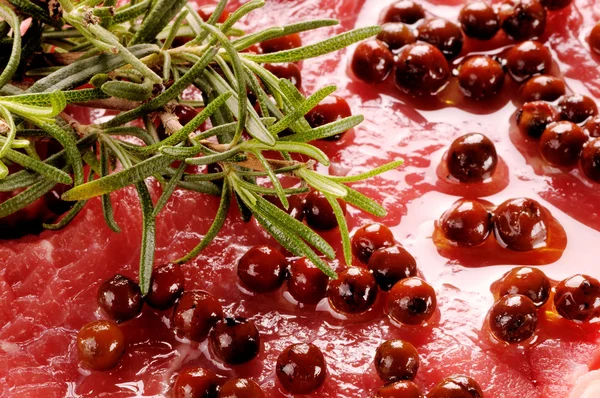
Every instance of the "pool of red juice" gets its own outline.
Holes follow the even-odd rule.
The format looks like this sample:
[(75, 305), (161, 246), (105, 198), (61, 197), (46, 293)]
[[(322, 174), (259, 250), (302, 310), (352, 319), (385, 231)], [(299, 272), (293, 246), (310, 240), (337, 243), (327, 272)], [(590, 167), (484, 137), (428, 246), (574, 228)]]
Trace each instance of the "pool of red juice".
[[(541, 312), (539, 332), (534, 340), (518, 346), (507, 346), (491, 339), (484, 325), (487, 312), (494, 300), (490, 286), (512, 267), (525, 263), (504, 256), (499, 262), (492, 251), (454, 255), (438, 250), (433, 239), (436, 219), (461, 196), (480, 197), (496, 205), (512, 197), (530, 197), (545, 206), (565, 231), (565, 251), (540, 267), (552, 280), (559, 281), (578, 272), (600, 278), (595, 244), (600, 241), (600, 188), (584, 180), (577, 169), (569, 172), (553, 169), (542, 161), (535, 146), (515, 130), (516, 85), (508, 76), (504, 92), (488, 104), (464, 101), (453, 80), (436, 100), (416, 100), (399, 93), (390, 80), (375, 87), (355, 80), (348, 68), (354, 47), (301, 63), (306, 95), (325, 85), (337, 84), (337, 93), (348, 100), (354, 114), (363, 114), (366, 121), (336, 142), (315, 143), (331, 157), (331, 165), (319, 170), (337, 175), (352, 175), (399, 158), (405, 160), (401, 168), (352, 186), (379, 201), (389, 213), (378, 221), (390, 226), (397, 240), (416, 258), (421, 275), (435, 287), (439, 310), (426, 326), (410, 327), (393, 324), (384, 313), (384, 294), (369, 313), (351, 319), (331, 311), (325, 300), (315, 307), (300, 307), (289, 301), (285, 289), (265, 295), (250, 295), (239, 286), (235, 271), (237, 260), (250, 246), (272, 241), (253, 221), (244, 225), (234, 208), (222, 234), (198, 258), (183, 266), (186, 276), (186, 289), (207, 289), (222, 301), (227, 314), (252, 318), (261, 332), (262, 347), (258, 359), (233, 368), (216, 361), (205, 343), (190, 344), (173, 336), (168, 311), (158, 313), (146, 307), (141, 316), (121, 326), (129, 341), (126, 355), (118, 367), (108, 372), (89, 372), (78, 365), (74, 341), (78, 329), (87, 322), (103, 317), (94, 299), (98, 283), (118, 272), (136, 276), (139, 226), (126, 229), (126, 238), (103, 230), (98, 239), (104, 239), (103, 247), (115, 250), (98, 259), (107, 270), (99, 272), (91, 265), (76, 289), (63, 287), (76, 311), (50, 328), (11, 338), (5, 329), (0, 334), (1, 349), (19, 349), (34, 353), (42, 340), (46, 357), (25, 364), (21, 363), (0, 364), (7, 396), (32, 397), (74, 396), (91, 397), (166, 396), (179, 370), (191, 366), (204, 366), (224, 376), (253, 377), (269, 397), (290, 397), (277, 381), (274, 368), (278, 354), (291, 343), (312, 342), (323, 351), (329, 371), (325, 384), (310, 397), (370, 398), (382, 384), (372, 364), (376, 349), (385, 339), (407, 339), (418, 348), (421, 365), (415, 382), (426, 392), (449, 374), (468, 374), (479, 382), (488, 398), (575, 398), (600, 396), (598, 351), (599, 323), (579, 324), (559, 318), (549, 303)], [(600, 58), (591, 55), (585, 39), (595, 21), (600, 20), (600, 4), (592, 0), (576, 0), (570, 8), (549, 14), (548, 26), (542, 40), (552, 51), (556, 64), (552, 72), (563, 77), (571, 91), (600, 98)], [(336, 18), (342, 24), (301, 35), (304, 42), (311, 43), (335, 33), (379, 23), (379, 14), (392, 0), (267, 0), (265, 7), (243, 21), (249, 31), (309, 19)], [(178, 191), (158, 221), (157, 263), (176, 259), (194, 246), (206, 230), (218, 203), (215, 198)], [(494, 141), (501, 162), (496, 175), (485, 184), (463, 187), (440, 178), (439, 167), (445, 152), (455, 138), (469, 132), (482, 132)], [(428, 13), (455, 21), (463, 0), (421, 1)], [(466, 42), (465, 51), (500, 53), (513, 42), (500, 36), (487, 43)], [(117, 220), (124, 220), (136, 198), (132, 190), (124, 190), (115, 202)], [(72, 227), (82, 229), (83, 222), (101, 222), (98, 201), (90, 201), (90, 210), (82, 212)], [(350, 207), (346, 218), (352, 231), (375, 218)], [(322, 234), (339, 253), (333, 267), (343, 268), (339, 233), (334, 231)], [(63, 238), (53, 241), (55, 252), (70, 243)], [(54, 236), (70, 237), (68, 228)], [(28, 369), (22, 377), (11, 369)], [(93, 117), (104, 117), (99, 110)], [(47, 231), (41, 237), (51, 239)]]

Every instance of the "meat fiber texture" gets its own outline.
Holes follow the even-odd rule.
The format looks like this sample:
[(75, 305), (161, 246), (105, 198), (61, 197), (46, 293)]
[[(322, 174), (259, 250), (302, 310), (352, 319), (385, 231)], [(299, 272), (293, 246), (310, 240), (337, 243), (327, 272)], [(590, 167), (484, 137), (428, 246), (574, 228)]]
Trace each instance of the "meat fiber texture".
[[(578, 325), (557, 318), (551, 313), (542, 318), (543, 339), (529, 348), (493, 345), (481, 329), (493, 299), (488, 287), (512, 265), (468, 269), (438, 254), (431, 239), (434, 221), (458, 198), (438, 189), (435, 171), (444, 150), (456, 136), (469, 131), (482, 131), (495, 141), (500, 155), (510, 167), (507, 188), (485, 199), (498, 203), (508, 197), (527, 196), (540, 200), (564, 226), (570, 240), (562, 259), (543, 268), (552, 279), (559, 280), (579, 271), (599, 275), (589, 247), (600, 238), (600, 194), (574, 176), (542, 173), (537, 158), (524, 150), (508, 133), (515, 108), (511, 103), (490, 113), (470, 114), (450, 107), (440, 111), (416, 110), (411, 104), (355, 81), (346, 73), (351, 49), (301, 63), (306, 94), (325, 84), (338, 84), (339, 94), (347, 98), (355, 114), (364, 113), (366, 122), (338, 142), (317, 144), (332, 158), (331, 174), (354, 174), (399, 157), (406, 161), (401, 169), (353, 186), (380, 201), (390, 213), (382, 221), (393, 229), (397, 239), (416, 257), (421, 272), (435, 287), (440, 308), (431, 324), (420, 329), (394, 326), (383, 313), (380, 302), (368, 316), (347, 321), (331, 314), (323, 303), (316, 308), (299, 308), (287, 301), (281, 290), (264, 296), (250, 296), (239, 289), (235, 272), (237, 259), (252, 245), (274, 242), (254, 222), (243, 223), (234, 207), (225, 226), (213, 244), (197, 258), (184, 266), (187, 289), (206, 289), (221, 300), (227, 314), (252, 318), (261, 332), (262, 347), (259, 356), (250, 363), (231, 369), (215, 361), (205, 343), (190, 345), (177, 340), (170, 327), (169, 311), (157, 312), (146, 306), (139, 317), (121, 325), (128, 342), (125, 357), (114, 370), (93, 373), (79, 366), (75, 344), (77, 331), (89, 321), (106, 318), (95, 301), (98, 284), (117, 273), (137, 278), (141, 229), (139, 205), (132, 188), (111, 194), (121, 234), (112, 233), (104, 223), (99, 200), (93, 199), (67, 228), (0, 244), (0, 396), (21, 398), (166, 396), (179, 370), (200, 364), (226, 376), (252, 377), (260, 383), (269, 398), (288, 396), (277, 382), (273, 368), (278, 354), (291, 343), (312, 342), (322, 349), (329, 369), (325, 385), (312, 397), (370, 397), (381, 384), (373, 365), (375, 350), (383, 340), (401, 338), (414, 343), (422, 359), (416, 382), (426, 391), (443, 378), (454, 373), (468, 374), (480, 383), (488, 398), (587, 398), (600, 396), (598, 361), (598, 324)], [(600, 7), (591, 0), (576, 0), (576, 7), (551, 14), (544, 39), (555, 52), (562, 72), (572, 87), (600, 97), (600, 69), (582, 39), (600, 16)], [(303, 35), (305, 43), (317, 41), (323, 35), (377, 23), (378, 12), (390, 1), (274, 0), (246, 22), (250, 29), (312, 18), (338, 18), (341, 26)], [(157, 265), (179, 257), (196, 245), (210, 225), (219, 200), (209, 196), (177, 191), (157, 221)], [(424, 6), (441, 16), (454, 19), (463, 1), (441, 0)], [(372, 219), (351, 208), (347, 217), (351, 230)], [(339, 233), (335, 231), (323, 235), (341, 255)], [(158, 185), (148, 182), (155, 198), (160, 194)]]

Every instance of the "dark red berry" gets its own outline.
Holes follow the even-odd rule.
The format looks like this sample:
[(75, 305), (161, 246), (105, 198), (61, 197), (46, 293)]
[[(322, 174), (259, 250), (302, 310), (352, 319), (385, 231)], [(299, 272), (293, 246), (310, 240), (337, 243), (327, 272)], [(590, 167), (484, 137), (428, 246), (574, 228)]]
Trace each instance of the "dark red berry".
[(500, 21), (498, 16), (492, 6), (482, 1), (476, 1), (471, 3), (466, 4), (461, 10), (458, 18), (461, 25), (462, 29), (466, 36), (481, 40), (488, 40), (494, 37), (500, 28)]
[[(306, 119), (311, 127), (315, 128), (324, 125), (352, 116), (352, 113), (349, 105), (345, 99), (336, 95), (331, 95), (327, 97), (305, 115)], [(325, 139), (334, 141), (339, 139), (342, 137), (343, 133)]]
[(336, 310), (342, 313), (351, 314), (357, 314), (364, 313), (372, 307), (377, 297), (379, 290), (375, 279), (369, 270), (358, 267), (349, 267), (338, 274), (338, 279), (330, 281), (329, 288), (327, 294), (330, 305)]
[(401, 246), (395, 245), (388, 247), (383, 247), (375, 251), (368, 262), (368, 267), (372, 272), (375, 279), (379, 287), (384, 291), (388, 291), (399, 281), (403, 279), (416, 276), (418, 271), (416, 261), (412, 255)]
[(386, 79), (393, 67), (393, 55), (389, 48), (381, 41), (377, 39), (371, 39), (362, 42), (357, 46), (352, 58), (351, 65), (352, 71), (357, 78), (368, 83), (378, 83), (382, 82)]
[(383, 342), (377, 349), (374, 361), (376, 370), (379, 376), (385, 383), (406, 380), (413, 380), (416, 376), (419, 366), (419, 358), (417, 350), (411, 343), (400, 340), (392, 340)]
[(537, 308), (533, 301), (524, 295), (516, 294), (510, 294), (501, 297), (494, 303), (489, 313), (489, 323), (492, 334), (499, 340), (508, 343), (521, 343), (531, 338), (536, 332), (538, 319), (537, 314)]
[(503, 86), (505, 73), (501, 64), (490, 56), (481, 55), (468, 58), (461, 64), (458, 74), (458, 80), (460, 88), (466, 97), (476, 100), (483, 100), (497, 95), (501, 90)]
[(425, 95), (434, 94), (447, 84), (450, 76), (450, 71), (448, 63), (441, 51), (435, 47), (427, 43), (418, 42), (403, 47), (400, 52), (396, 64), (395, 83), (404, 92), (414, 95)]
[(387, 226), (377, 223), (372, 224), (367, 224), (358, 229), (354, 234), (351, 241), (353, 255), (363, 263), (368, 263), (369, 259), (375, 250), (384, 247), (388, 247), (394, 245), (394, 237), (392, 231)]
[(250, 379), (244, 378), (235, 378), (229, 380), (225, 383), (224, 383), (219, 392), (219, 398), (264, 398), (265, 394), (261, 388), (257, 383)]
[(289, 275), (287, 284), (288, 290), (292, 297), (301, 304), (313, 305), (318, 303), (326, 295), (329, 279), (326, 275), (309, 260), (305, 258), (299, 258), (291, 262), (289, 269)]
[(567, 121), (562, 121), (556, 123), (550, 124), (543, 133), (540, 140), (540, 147), (543, 158), (549, 163), (556, 166), (567, 167), (571, 167), (576, 165), (579, 159), (579, 155), (588, 138), (582, 128), (575, 124)]
[(179, 265), (171, 264), (166, 264), (154, 270), (150, 284), (150, 289), (148, 293), (144, 298), (147, 304), (154, 308), (161, 310), (167, 309), (173, 306), (178, 298), (182, 294), (184, 289), (185, 277)]
[(509, 37), (519, 41), (540, 37), (544, 32), (546, 25), (546, 11), (539, 0), (509, 0), (500, 7), (500, 16), (502, 29), (506, 32)]
[(548, 9), (548, 10), (553, 11), (559, 10), (567, 7), (571, 4), (573, 0), (540, 0), (543, 6)]
[(536, 41), (525, 41), (514, 46), (509, 50), (506, 56), (506, 65), (513, 78), (517, 81), (523, 81), (533, 76), (547, 73), (550, 69), (552, 65), (552, 56), (547, 47)]
[(380, 388), (374, 398), (423, 398), (421, 391), (418, 386), (414, 383), (410, 381), (399, 381), (385, 385)]
[(462, 50), (464, 40), (460, 27), (453, 23), (445, 19), (439, 18), (426, 19), (417, 29), (418, 39), (424, 41), (433, 45), (439, 49), (447, 59), (452, 59), (458, 56)]
[(467, 376), (461, 375), (454, 375), (444, 379), (428, 393), (427, 398), (484, 398), (484, 394), (478, 383), (473, 379)]
[(265, 69), (266, 69), (272, 73), (277, 77), (281, 79), (287, 79), (293, 84), (300, 90), (302, 89), (302, 79), (301, 72), (299, 66), (295, 63), (277, 63), (273, 64), (268, 64), (264, 65)]
[(600, 22), (598, 22), (593, 28), (590, 34), (589, 39), (590, 49), (598, 54), (600, 54)]
[(553, 76), (545, 75), (537, 75), (539, 76), (534, 76), (528, 80), (520, 87), (519, 94), (520, 100), (523, 102), (538, 101), (547, 101), (551, 102), (556, 100), (566, 94), (566, 87), (564, 81), (561, 79)]
[(595, 116), (587, 121), (585, 125), (585, 128), (590, 137), (600, 137), (600, 116)]
[(112, 369), (119, 363), (125, 351), (125, 338), (119, 327), (115, 322), (103, 320), (97, 320), (89, 323), (83, 326), (78, 333), (77, 338), (77, 348), (80, 360), (87, 367), (91, 369), (100, 371)]
[(388, 295), (388, 313), (391, 319), (399, 323), (409, 325), (418, 325), (427, 322), (433, 315), (437, 306), (437, 301), (434, 289), (428, 283), (421, 279), (416, 277), (411, 277), (400, 281), (393, 286)]
[(256, 357), (260, 349), (260, 334), (253, 321), (242, 318), (227, 318), (218, 322), (212, 329), (209, 336), (210, 347), (217, 358), (230, 365), (238, 365), (248, 362)]
[(181, 371), (177, 377), (173, 387), (172, 392), (174, 398), (215, 398), (217, 397), (220, 381), (217, 375), (211, 371), (200, 367), (190, 367)]
[(45, 203), (49, 210), (56, 214), (56, 215), (60, 215), (65, 213), (72, 208), (75, 202), (71, 201), (65, 201), (61, 199), (61, 198), (64, 193), (72, 188), (71, 186), (63, 184), (57, 184), (53, 189), (44, 195), (44, 199)]
[[(318, 191), (312, 191), (305, 197), (304, 210), (305, 219), (308, 225), (313, 228), (322, 231), (327, 231), (337, 227), (338, 223), (332, 207), (323, 194)], [(346, 203), (341, 199), (337, 199), (340, 205), (344, 214), (346, 214)]]
[(543, 101), (532, 101), (524, 104), (517, 114), (517, 124), (521, 132), (526, 135), (533, 138), (539, 138), (546, 129), (547, 126), (560, 120), (560, 112), (552, 105)]
[(140, 314), (143, 306), (143, 300), (139, 286), (135, 282), (128, 278), (119, 274), (117, 274), (110, 279), (102, 283), (98, 289), (97, 298), (98, 303), (108, 316), (117, 322), (122, 322), (133, 318)]
[(208, 335), (210, 330), (217, 322), (223, 318), (223, 313), (221, 305), (215, 297), (204, 291), (195, 290), (184, 292), (178, 301), (174, 309), (173, 318), (173, 325), (178, 334), (193, 341), (203, 341)]
[(313, 392), (319, 388), (324, 382), (326, 377), (327, 371), (325, 359), (320, 349), (313, 344), (309, 343), (301, 343), (289, 346), (278, 356), (276, 367), (276, 374), (279, 381), (285, 390), (293, 394), (308, 394)]
[(558, 105), (562, 119), (576, 123), (581, 123), (585, 121), (589, 118), (598, 115), (598, 110), (597, 105), (593, 99), (587, 96), (575, 94), (573, 95), (567, 95), (560, 98)]
[(300, 47), (302, 46), (302, 41), (298, 33), (294, 33), (289, 35), (281, 37), (268, 40), (260, 43), (260, 47), (263, 53), (271, 53), (288, 50)]
[(492, 141), (484, 135), (479, 133), (470, 133), (460, 137), (453, 141), (447, 155), (447, 165), (450, 176), (463, 183), (470, 183), (481, 182), (491, 177), (495, 171), (498, 161), (496, 150)]
[(392, 4), (388, 9), (383, 18), (383, 23), (392, 22), (400, 22), (408, 24), (413, 24), (421, 19), (425, 18), (425, 11), (421, 5), (411, 0), (401, 0)]
[(583, 322), (587, 322), (599, 316), (600, 314), (600, 283), (597, 279), (587, 275), (577, 274), (560, 282), (556, 287), (554, 298), (554, 305), (558, 313), (566, 319)]
[[(215, 10), (215, 6), (213, 5), (203, 5), (205, 6), (200, 6), (197, 11), (198, 14), (205, 22), (211, 17)], [(219, 17), (217, 21), (219, 23), (223, 23), (229, 18), (230, 14), (227, 10), (224, 10)]]
[(289, 206), (286, 210), (278, 197), (273, 195), (267, 195), (262, 198), (267, 200), (279, 208), (279, 209), (284, 211), (297, 220), (302, 221), (304, 217), (304, 211), (303, 213), (304, 205), (304, 200), (303, 196), (299, 195), (291, 195), (287, 197)]
[(514, 294), (519, 294), (528, 297), (538, 307), (543, 305), (548, 299), (551, 286), (548, 277), (540, 270), (536, 268), (526, 267), (517, 267), (506, 273), (500, 282), (498, 289), (498, 294), (502, 296)]
[(440, 220), (440, 226), (446, 238), (456, 244), (464, 246), (474, 246), (483, 243), (489, 235), (492, 227), (491, 220), (491, 214), (480, 202), (472, 200), (462, 199), (453, 204), (442, 216)]
[(529, 251), (544, 246), (548, 234), (546, 210), (537, 202), (531, 199), (525, 198), (508, 199), (498, 206), (495, 211), (492, 219), (494, 226), (494, 233), (499, 243), (503, 246), (511, 250), (520, 251)]
[(593, 182), (600, 183), (600, 138), (594, 138), (586, 143), (582, 151), (580, 161), (581, 168), (585, 176)]
[(265, 293), (274, 291), (280, 288), (285, 279), (286, 260), (283, 254), (275, 248), (267, 245), (255, 246), (249, 249), (238, 261), (237, 273), (244, 287), (256, 293)]
[(411, 28), (404, 23), (400, 22), (389, 22), (381, 25), (381, 32), (378, 34), (377, 39), (383, 42), (392, 50), (398, 50), (404, 46), (415, 42), (416, 38)]

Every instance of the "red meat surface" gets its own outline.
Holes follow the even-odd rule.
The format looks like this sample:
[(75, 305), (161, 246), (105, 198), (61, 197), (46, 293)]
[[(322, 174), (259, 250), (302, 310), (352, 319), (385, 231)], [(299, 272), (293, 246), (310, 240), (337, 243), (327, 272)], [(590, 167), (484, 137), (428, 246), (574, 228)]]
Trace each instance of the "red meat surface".
[[(431, 238), (435, 221), (460, 195), (438, 183), (436, 171), (445, 149), (458, 135), (473, 131), (486, 133), (495, 143), (508, 171), (485, 197), (496, 204), (510, 197), (525, 196), (541, 201), (563, 225), (569, 240), (561, 259), (542, 268), (552, 280), (560, 280), (577, 272), (599, 277), (595, 243), (600, 241), (600, 190), (585, 184), (576, 171), (566, 174), (544, 168), (527, 142), (510, 131), (516, 106), (508, 99), (493, 106), (466, 111), (453, 107), (419, 110), (384, 84), (375, 88), (355, 81), (346, 73), (351, 49), (302, 63), (304, 90), (309, 93), (326, 84), (338, 84), (339, 94), (348, 99), (355, 114), (365, 114), (366, 122), (337, 142), (317, 143), (332, 158), (331, 174), (355, 174), (398, 157), (406, 160), (403, 168), (353, 186), (380, 201), (390, 213), (382, 221), (392, 228), (397, 239), (414, 255), (421, 271), (436, 289), (440, 309), (430, 326), (417, 328), (398, 327), (390, 322), (379, 306), (362, 319), (338, 319), (322, 304), (314, 308), (299, 308), (287, 301), (283, 290), (259, 298), (240, 291), (235, 271), (237, 260), (249, 246), (273, 241), (253, 222), (245, 224), (233, 208), (224, 229), (212, 245), (197, 258), (184, 266), (187, 289), (204, 289), (219, 297), (228, 314), (253, 318), (261, 333), (262, 348), (257, 360), (231, 370), (212, 359), (205, 343), (190, 346), (177, 340), (169, 326), (169, 311), (158, 312), (146, 306), (141, 316), (121, 325), (129, 343), (124, 358), (115, 370), (93, 373), (79, 366), (75, 344), (76, 332), (86, 323), (104, 317), (95, 300), (98, 284), (118, 272), (137, 279), (141, 231), (140, 212), (134, 190), (128, 188), (112, 194), (116, 219), (123, 232), (113, 234), (104, 223), (99, 200), (92, 200), (68, 228), (0, 243), (0, 397), (106, 397), (165, 396), (180, 369), (199, 364), (223, 375), (252, 377), (260, 383), (269, 398), (287, 396), (275, 379), (274, 364), (280, 351), (293, 342), (312, 342), (322, 349), (328, 365), (327, 382), (313, 397), (370, 397), (381, 384), (372, 363), (376, 347), (385, 339), (402, 338), (416, 344), (422, 363), (416, 381), (425, 391), (450, 374), (461, 373), (475, 377), (489, 398), (575, 398), (600, 396), (598, 361), (599, 323), (579, 325), (556, 318), (550, 307), (543, 318), (538, 342), (530, 347), (495, 346), (481, 329), (493, 298), (488, 287), (513, 265), (468, 268), (439, 255)], [(594, 21), (600, 19), (600, 6), (593, 0), (576, 0), (571, 8), (550, 14), (545, 40), (553, 50), (560, 70), (572, 90), (600, 98), (600, 59), (590, 55), (585, 39)], [(337, 18), (343, 24), (302, 36), (306, 43), (317, 41), (322, 35), (377, 23), (379, 13), (390, 0), (269, 0), (265, 8), (246, 21), (249, 30), (310, 18)], [(219, 202), (215, 197), (177, 191), (158, 220), (157, 265), (179, 257), (192, 248), (208, 229)], [(454, 20), (463, 1), (439, 0), (424, 5), (428, 11)], [(351, 209), (347, 217), (351, 230), (370, 220), (364, 213)], [(335, 231), (323, 235), (341, 253), (339, 234)], [(149, 183), (156, 196), (159, 187)]]

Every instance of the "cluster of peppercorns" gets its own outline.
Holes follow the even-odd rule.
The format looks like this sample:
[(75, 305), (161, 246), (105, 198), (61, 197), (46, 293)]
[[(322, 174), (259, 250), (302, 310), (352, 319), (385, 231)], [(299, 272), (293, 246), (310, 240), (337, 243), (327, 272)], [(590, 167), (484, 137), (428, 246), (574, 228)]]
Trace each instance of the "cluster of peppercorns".
[(455, 202), (440, 218), (439, 225), (445, 237), (453, 244), (459, 246), (475, 246), (481, 244), (490, 236), (492, 231), (497, 241), (501, 246), (514, 251), (525, 252), (546, 246), (548, 235), (548, 222), (551, 216), (548, 210), (536, 201), (528, 198), (513, 198), (505, 201), (494, 209), (482, 202), (477, 200), (461, 199)]
[(536, 335), (539, 313), (553, 293), (553, 310), (566, 319), (579, 322), (587, 322), (600, 316), (600, 282), (595, 278), (585, 275), (577, 274), (558, 283), (552, 290), (551, 282), (543, 271), (536, 268), (524, 267), (518, 267), (508, 272), (495, 284), (497, 300), (491, 308), (488, 314), (488, 322), (491, 333), (497, 340), (511, 344), (523, 343), (531, 340)]
[[(401, 0), (388, 7), (382, 15), (382, 30), (376, 38), (358, 44), (352, 59), (351, 68), (357, 78), (368, 83), (382, 83), (393, 72), (396, 85), (401, 91), (413, 95), (423, 95), (436, 94), (446, 86), (452, 74), (449, 62), (458, 57), (463, 50), (464, 36), (478, 40), (491, 40), (502, 29), (507, 36), (518, 41), (526, 40), (541, 36), (546, 26), (546, 9), (557, 10), (568, 6), (572, 1), (509, 0), (495, 7), (482, 1), (473, 2), (464, 6), (459, 15), (459, 24), (437, 17), (428, 17), (420, 5), (410, 0)], [(504, 85), (505, 75), (503, 63), (507, 61), (510, 72), (517, 81), (523, 77), (510, 68), (511, 61), (485, 55), (467, 55), (457, 67), (456, 74), (460, 89), (466, 97), (476, 100), (488, 99), (498, 94)]]

